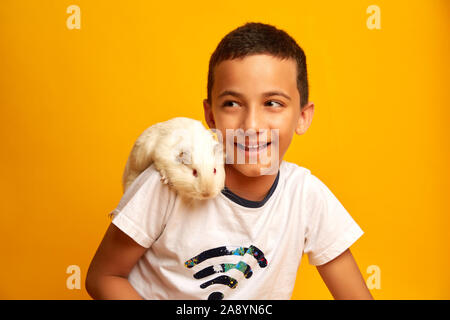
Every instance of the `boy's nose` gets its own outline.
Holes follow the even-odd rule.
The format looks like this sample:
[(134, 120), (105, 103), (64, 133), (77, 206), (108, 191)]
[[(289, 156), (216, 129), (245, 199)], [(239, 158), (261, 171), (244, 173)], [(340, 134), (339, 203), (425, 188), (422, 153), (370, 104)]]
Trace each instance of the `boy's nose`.
[(252, 129), (254, 130), (258, 130), (258, 127), (261, 125), (258, 113), (256, 109), (256, 108), (249, 107), (246, 112), (245, 117), (243, 122), (244, 130)]

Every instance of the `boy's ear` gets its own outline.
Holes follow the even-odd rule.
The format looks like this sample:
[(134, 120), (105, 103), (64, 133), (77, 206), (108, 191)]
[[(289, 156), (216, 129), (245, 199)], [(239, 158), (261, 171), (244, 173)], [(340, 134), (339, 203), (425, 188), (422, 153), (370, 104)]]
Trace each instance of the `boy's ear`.
[(209, 127), (210, 128), (216, 128), (213, 114), (212, 109), (212, 107), (207, 100), (208, 99), (204, 99), (203, 102), (204, 112), (205, 120)]
[(295, 130), (296, 134), (301, 135), (305, 133), (310, 126), (313, 118), (314, 110), (314, 103), (312, 102), (308, 102), (301, 110), (299, 119)]

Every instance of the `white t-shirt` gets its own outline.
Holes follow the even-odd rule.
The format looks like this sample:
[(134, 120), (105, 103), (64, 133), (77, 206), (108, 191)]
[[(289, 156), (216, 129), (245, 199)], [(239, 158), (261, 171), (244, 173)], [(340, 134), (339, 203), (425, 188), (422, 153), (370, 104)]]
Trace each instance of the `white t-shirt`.
[(306, 168), (282, 160), (276, 179), (266, 197), (260, 201), (251, 201), (241, 198), (226, 188), (214, 199), (198, 201), (194, 208), (188, 209), (174, 191), (160, 181), (160, 175), (152, 165), (140, 174), (122, 197), (117, 207), (111, 212), (115, 215), (112, 222), (119, 228), (147, 250), (130, 272), (129, 282), (144, 299), (290, 299), (303, 252), (307, 254), (311, 265), (320, 265), (332, 260), (352, 245), (364, 233), (338, 200), (326, 186)]

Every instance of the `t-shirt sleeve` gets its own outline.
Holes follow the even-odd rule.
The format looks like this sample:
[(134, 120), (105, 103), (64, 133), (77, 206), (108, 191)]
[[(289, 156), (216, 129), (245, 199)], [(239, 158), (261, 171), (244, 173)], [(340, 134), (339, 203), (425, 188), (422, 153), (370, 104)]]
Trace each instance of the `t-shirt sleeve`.
[(171, 191), (168, 186), (161, 182), (159, 173), (152, 164), (136, 178), (123, 195), (118, 205), (109, 215), (113, 216), (112, 223), (115, 225), (139, 244), (145, 248), (149, 248), (162, 232), (166, 222), (169, 200)]
[(355, 242), (364, 233), (347, 211), (325, 184), (312, 174), (307, 174), (305, 184), (306, 192), (305, 203), (308, 215), (305, 231), (305, 239), (304, 252), (308, 255), (309, 264), (316, 266), (324, 264), (332, 260), (341, 254)]

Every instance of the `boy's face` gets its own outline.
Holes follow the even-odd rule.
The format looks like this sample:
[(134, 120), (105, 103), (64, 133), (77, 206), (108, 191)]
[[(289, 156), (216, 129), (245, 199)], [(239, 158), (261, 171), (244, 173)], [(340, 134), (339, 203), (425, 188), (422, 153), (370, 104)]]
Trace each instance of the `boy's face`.
[[(214, 82), (211, 94), (212, 104), (211, 106), (205, 98), (204, 103), (205, 119), (209, 127), (220, 131), (227, 149), (227, 154), (233, 149), (234, 159), (230, 165), (236, 170), (248, 177), (255, 177), (261, 175), (261, 168), (272, 168), (276, 167), (276, 171), (266, 174), (276, 174), (282, 159), (290, 144), (294, 133), (303, 134), (311, 123), (314, 107), (313, 103), (308, 103), (300, 112), (300, 97), (297, 86), (296, 62), (292, 59), (283, 60), (266, 54), (250, 55), (242, 59), (226, 60), (216, 66), (214, 72)], [(227, 139), (227, 129), (235, 130), (242, 129), (245, 133), (245, 145), (257, 145), (267, 141), (271, 143), (264, 149), (260, 149), (259, 154), (265, 153), (271, 162), (263, 161), (252, 151), (246, 151), (236, 143), (239, 141), (236, 136), (231, 139)], [(237, 158), (238, 153), (245, 156), (245, 163), (238, 163)], [(264, 95), (266, 92), (282, 92), (279, 94)], [(250, 156), (258, 161), (250, 163)]]

